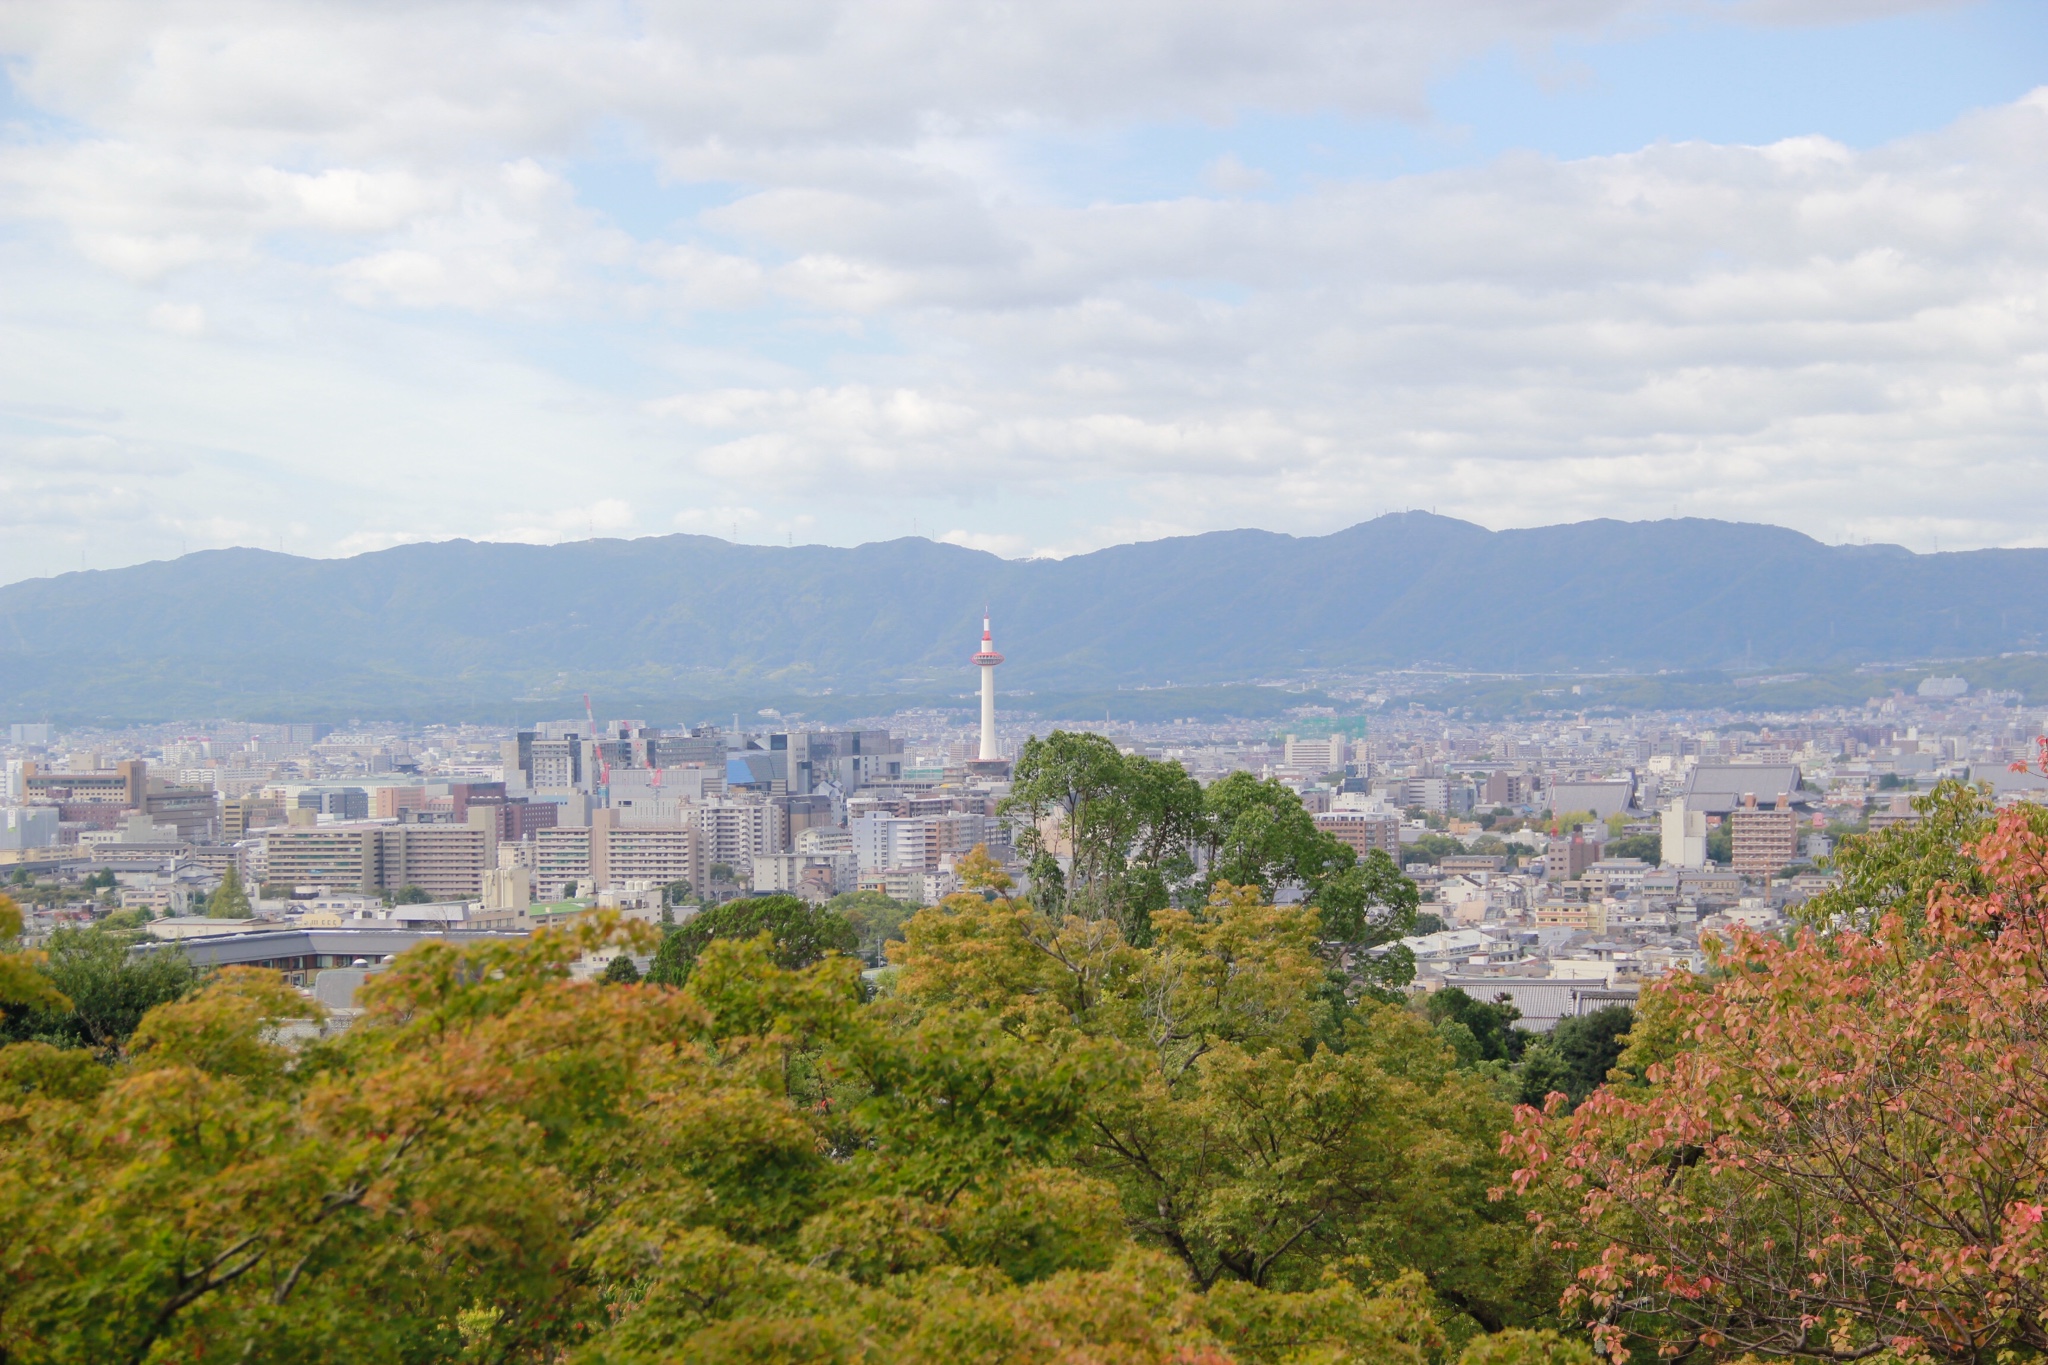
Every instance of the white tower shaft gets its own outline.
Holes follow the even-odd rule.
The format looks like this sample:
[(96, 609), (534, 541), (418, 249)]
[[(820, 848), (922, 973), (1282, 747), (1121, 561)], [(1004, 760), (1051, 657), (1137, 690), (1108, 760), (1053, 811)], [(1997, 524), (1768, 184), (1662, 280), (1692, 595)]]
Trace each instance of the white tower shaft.
[(981, 670), (981, 686), (980, 757), (981, 761), (993, 761), (999, 758), (996, 733), (996, 713), (995, 668), (991, 666), (983, 666)]
[(979, 760), (986, 762), (998, 761), (1000, 757), (996, 732), (995, 707), (995, 670), (1003, 661), (1003, 656), (994, 649), (989, 619), (986, 615), (979, 651), (970, 660), (981, 669), (981, 730)]

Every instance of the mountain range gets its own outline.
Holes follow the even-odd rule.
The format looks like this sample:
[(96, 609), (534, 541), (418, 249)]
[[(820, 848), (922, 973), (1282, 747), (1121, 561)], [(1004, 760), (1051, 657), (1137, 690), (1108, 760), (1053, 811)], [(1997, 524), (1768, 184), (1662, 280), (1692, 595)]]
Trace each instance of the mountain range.
[(1243, 529), (1124, 545), (1059, 560), (1016, 560), (914, 537), (848, 548), (747, 546), (691, 535), (537, 545), (452, 541), (416, 544), (340, 559), (312, 559), (247, 548), (203, 551), (167, 561), (18, 582), (0, 589), (0, 714), (10, 719), (295, 714), (537, 716), (588, 690), (615, 714), (752, 696), (965, 694), (984, 605), (994, 614), (1003, 688), (1014, 693), (1233, 683), (1416, 665), (1522, 672), (1805, 669), (2043, 649), (2048, 637), (2048, 550), (2004, 549), (1919, 555), (1892, 545), (1830, 546), (1784, 528), (1707, 520), (1594, 521), (1502, 532), (1435, 515), (1405, 512), (1314, 538)]

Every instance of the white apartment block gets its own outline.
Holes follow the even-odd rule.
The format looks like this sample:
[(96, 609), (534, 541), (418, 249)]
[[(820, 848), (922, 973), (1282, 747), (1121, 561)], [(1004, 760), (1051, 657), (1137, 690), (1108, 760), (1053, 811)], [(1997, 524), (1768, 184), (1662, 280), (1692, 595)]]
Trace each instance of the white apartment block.
[(874, 812), (851, 821), (852, 843), (860, 871), (865, 874), (891, 869), (932, 873), (980, 844), (994, 843), (1001, 830), (993, 817), (968, 812), (903, 818)]
[(708, 870), (712, 860), (706, 853), (706, 841), (698, 827), (679, 825), (627, 824), (616, 809), (594, 811), (590, 828), (560, 827), (537, 830), (533, 844), (532, 884), (539, 900), (555, 900), (572, 882), (580, 895), (635, 884), (646, 886), (665, 886), (682, 881), (700, 895), (708, 885)]
[(796, 894), (803, 890), (807, 880), (822, 882), (836, 895), (857, 890), (858, 868), (856, 857), (849, 851), (828, 853), (775, 853), (755, 856), (752, 861), (752, 889), (757, 895), (774, 894)]
[(534, 837), (532, 882), (535, 896), (543, 902), (560, 898), (568, 886), (574, 884), (579, 892), (588, 891), (592, 885), (591, 829), (583, 827), (554, 827), (537, 830)]
[(706, 865), (723, 864), (736, 868), (748, 867), (754, 857), (780, 851), (785, 841), (781, 833), (787, 817), (778, 808), (762, 803), (722, 801), (687, 807), (683, 811), (690, 824), (701, 834)]
[(1333, 735), (1326, 738), (1303, 739), (1291, 734), (1285, 737), (1283, 752), (1283, 766), (1318, 773), (1341, 771), (1347, 762), (1348, 743), (1342, 735)]

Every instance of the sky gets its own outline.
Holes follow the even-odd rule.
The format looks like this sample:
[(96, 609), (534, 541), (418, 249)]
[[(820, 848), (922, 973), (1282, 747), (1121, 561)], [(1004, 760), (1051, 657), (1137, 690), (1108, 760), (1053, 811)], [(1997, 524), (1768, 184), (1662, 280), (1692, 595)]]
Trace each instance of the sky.
[(0, 7), (0, 583), (247, 544), (327, 557), (446, 537), (534, 541), (694, 532), (756, 543), (850, 544), (917, 534), (1022, 557), (1240, 526), (1321, 535), (1388, 511), (1423, 508), (1496, 527), (1686, 515), (1779, 523), (1828, 542), (1889, 541), (1928, 551), (2048, 542), (2048, 9), (2040, 0), (788, 0), (557, 4), (263, 0)]

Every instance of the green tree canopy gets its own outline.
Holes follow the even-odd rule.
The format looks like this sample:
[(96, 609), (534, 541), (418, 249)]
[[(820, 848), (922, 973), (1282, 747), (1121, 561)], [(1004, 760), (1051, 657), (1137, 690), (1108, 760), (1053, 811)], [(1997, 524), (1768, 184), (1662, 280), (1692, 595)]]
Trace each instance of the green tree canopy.
[(1564, 1093), (1568, 1107), (1576, 1107), (1607, 1081), (1609, 1072), (1618, 1064), (1627, 1038), (1636, 1020), (1632, 1008), (1617, 1003), (1586, 1014), (1560, 1019), (1551, 1032), (1526, 1047), (1517, 1076), (1521, 1102), (1541, 1107), (1551, 1092)]
[(853, 928), (857, 941), (856, 952), (865, 959), (879, 958), (888, 942), (901, 940), (903, 925), (919, 907), (875, 891), (856, 891), (835, 896), (826, 903), (826, 909), (844, 918)]
[[(1014, 767), (1012, 789), (1001, 812), (1026, 822), (1019, 843), (1028, 860), (1034, 895), (1050, 909), (1115, 920), (1133, 938), (1143, 940), (1151, 913), (1169, 904), (1194, 875), (1193, 852), (1205, 822), (1204, 792), (1180, 764), (1124, 754), (1103, 736), (1055, 730), (1050, 736), (1027, 740)], [(1068, 855), (1067, 869), (1059, 867), (1060, 853)]]
[(0, 1022), (0, 1037), (18, 1041), (36, 1040), (58, 1046), (117, 1051), (124, 1046), (148, 1010), (181, 998), (195, 986), (199, 974), (181, 950), (167, 945), (132, 952), (135, 935), (86, 927), (66, 927), (55, 930), (35, 966), (48, 991), (41, 1006), (9, 1006)]
[(1427, 996), (1424, 1013), (1453, 1043), (1460, 1053), (1468, 1052), (1464, 1041), (1468, 1036), (1479, 1060), (1510, 1062), (1519, 1060), (1531, 1037), (1528, 1031), (1515, 1026), (1521, 1016), (1518, 1008), (1506, 999), (1489, 1002), (1478, 1001), (1458, 987), (1444, 987)]
[(578, 954), (652, 947), (656, 930), (601, 913), (521, 939), (430, 940), (401, 955), (362, 988), (360, 1017), (339, 1036), (287, 1046), (278, 1025), (319, 1011), (271, 970), (230, 969), (142, 1016), (125, 1047), (104, 1057), (34, 1041), (0, 1050), (0, 1328), (9, 1358), (47, 1365), (228, 1359), (259, 1365), (403, 1365), (429, 1361), (649, 1365), (681, 1360), (831, 1360), (889, 1365), (1098, 1360), (1130, 1365), (1591, 1365), (1582, 1342), (1544, 1331), (1560, 1288), (1507, 1180), (1497, 1138), (1509, 1115), (1491, 1078), (1463, 1066), (1420, 1011), (1328, 994), (1318, 911), (1223, 885), (1200, 907), (1159, 909), (1141, 947), (1108, 918), (1046, 914), (990, 882), (907, 920), (891, 985), (866, 1000), (841, 919), (782, 896), (706, 911), (683, 987), (574, 979)]
[(1651, 834), (1639, 834), (1618, 836), (1604, 846), (1603, 856), (1617, 858), (1636, 858), (1655, 866), (1662, 863), (1662, 841), (1660, 836)]
[(774, 895), (728, 902), (705, 910), (684, 923), (667, 928), (646, 979), (657, 984), (680, 985), (688, 980), (693, 966), (707, 945), (717, 940), (747, 940), (766, 933), (771, 941), (771, 957), (779, 966), (794, 970), (816, 963), (830, 953), (853, 954), (859, 947), (859, 935), (845, 917), (830, 909), (813, 906), (791, 895)]

